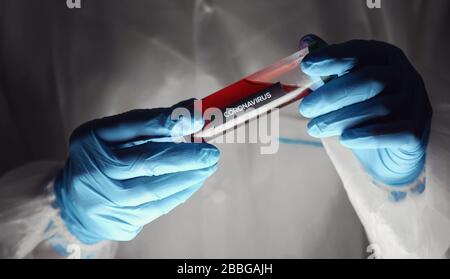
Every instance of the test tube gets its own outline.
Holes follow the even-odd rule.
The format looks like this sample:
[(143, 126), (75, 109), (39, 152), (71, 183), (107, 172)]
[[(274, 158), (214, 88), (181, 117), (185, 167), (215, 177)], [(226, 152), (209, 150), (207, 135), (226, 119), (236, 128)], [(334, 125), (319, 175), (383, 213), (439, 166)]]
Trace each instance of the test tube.
[(192, 136), (196, 138), (210, 139), (223, 134), (225, 132), (261, 115), (266, 114), (272, 110), (302, 99), (324, 83), (325, 78), (321, 79), (313, 79), (305, 74), (301, 71), (300, 64), (303, 59), (309, 52), (309, 48), (307, 47), (263, 69), (240, 80), (198, 101), (194, 105), (196, 110), (202, 113), (205, 123), (204, 128)]

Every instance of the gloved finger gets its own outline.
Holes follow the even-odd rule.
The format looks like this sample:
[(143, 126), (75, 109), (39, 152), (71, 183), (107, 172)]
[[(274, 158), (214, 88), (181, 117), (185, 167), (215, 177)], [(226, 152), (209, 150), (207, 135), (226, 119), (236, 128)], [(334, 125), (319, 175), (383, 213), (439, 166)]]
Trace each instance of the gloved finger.
[(399, 202), (403, 200), (407, 197), (407, 193), (406, 192), (398, 191), (393, 191), (389, 193), (389, 200), (393, 202)]
[(168, 174), (160, 176), (150, 177), (140, 177), (123, 181), (116, 183), (116, 187), (114, 189), (110, 189), (110, 193), (108, 193), (108, 198), (114, 203), (121, 206), (136, 206), (150, 202), (164, 199), (174, 194), (184, 190), (194, 185), (205, 181), (209, 177), (217, 171), (217, 165), (215, 165), (204, 169), (177, 173)]
[(379, 66), (388, 65), (390, 57), (386, 55), (386, 49), (389, 45), (382, 42), (358, 40), (353, 40), (344, 43), (332, 45), (317, 50), (307, 55), (303, 60), (301, 64), (304, 73), (311, 76), (323, 76), (342, 75), (356, 68), (369, 65), (374, 66)]
[(395, 148), (418, 148), (421, 143), (421, 139), (418, 138), (414, 132), (414, 128), (409, 121), (399, 121), (394, 123), (387, 123), (364, 125), (346, 130), (342, 133), (340, 141), (345, 146), (352, 149), (372, 149)]
[(176, 207), (184, 203), (202, 187), (204, 183), (198, 183), (186, 189), (176, 193), (164, 199), (143, 204), (137, 206), (122, 208), (116, 208), (114, 215), (123, 220), (127, 220), (127, 223), (131, 224), (135, 226), (143, 226), (153, 221), (159, 217), (168, 213)]
[(158, 176), (167, 174), (207, 168), (212, 166), (218, 163), (220, 156), (220, 151), (213, 145), (206, 143), (174, 143), (152, 142), (124, 149), (117, 150), (113, 150), (114, 158), (113, 163), (109, 162), (100, 162), (103, 173), (113, 179), (121, 180), (134, 178), (144, 176)]
[(308, 134), (317, 138), (322, 138), (335, 136), (339, 136), (347, 129), (366, 122), (369, 120), (389, 115), (391, 111), (388, 104), (393, 99), (380, 95), (370, 100), (349, 106), (343, 108), (312, 119), (308, 124)]
[(332, 80), (322, 86), (303, 99), (300, 105), (300, 112), (304, 117), (313, 118), (342, 108), (351, 105), (371, 99), (385, 90), (390, 83), (395, 74), (390, 68), (384, 67), (368, 67), (349, 74)]
[(426, 189), (426, 187), (425, 183), (420, 183), (410, 190), (411, 193), (415, 195), (419, 195), (423, 193)]
[[(162, 108), (135, 110), (121, 114), (97, 120), (95, 124), (95, 131), (97, 136), (101, 139), (108, 142), (122, 142), (135, 139), (141, 137), (154, 138), (180, 137), (189, 135), (201, 130), (204, 125), (204, 121), (200, 113), (194, 113), (194, 105), (193, 107), (194, 98), (175, 105), (169, 108)], [(185, 109), (187, 116), (173, 118), (173, 112), (177, 109)]]
[(300, 39), (299, 45), (299, 49), (303, 49), (308, 48), (315, 51), (318, 49), (328, 46), (328, 44), (321, 38), (314, 34), (307, 34)]

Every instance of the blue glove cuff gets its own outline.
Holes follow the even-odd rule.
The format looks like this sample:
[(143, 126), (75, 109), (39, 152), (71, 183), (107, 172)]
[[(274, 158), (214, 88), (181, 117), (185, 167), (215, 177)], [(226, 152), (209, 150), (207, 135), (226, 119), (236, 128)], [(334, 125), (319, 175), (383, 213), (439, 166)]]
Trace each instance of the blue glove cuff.
[[(384, 185), (400, 190), (404, 189), (416, 183), (424, 175), (426, 160), (426, 153), (428, 142), (428, 133), (426, 133), (420, 143), (415, 146), (406, 146), (402, 148), (382, 148), (375, 150), (352, 150), (355, 155), (363, 165), (368, 174), (375, 180), (377, 184)], [(373, 162), (371, 161), (379, 162), (376, 164), (364, 164), (364, 162)]]
[(87, 245), (95, 244), (103, 240), (94, 235), (90, 232), (84, 228), (84, 226), (80, 223), (76, 213), (76, 209), (73, 205), (66, 192), (67, 187), (62, 186), (67, 183), (66, 175), (67, 175), (65, 170), (62, 170), (58, 175), (55, 181), (54, 187), (55, 197), (55, 205), (60, 211), (60, 215), (70, 233), (75, 236), (78, 240), (84, 244), (89, 244)]

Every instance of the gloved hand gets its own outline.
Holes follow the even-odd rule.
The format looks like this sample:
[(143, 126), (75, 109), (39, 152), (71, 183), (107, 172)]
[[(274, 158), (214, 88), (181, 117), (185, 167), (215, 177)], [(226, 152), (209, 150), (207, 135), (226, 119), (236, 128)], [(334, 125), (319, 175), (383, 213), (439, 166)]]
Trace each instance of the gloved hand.
[[(340, 44), (322, 47), (306, 56), (301, 65), (303, 72), (312, 77), (335, 76), (332, 80), (325, 84), (303, 100), (300, 106), (300, 113), (307, 118), (312, 118), (308, 125), (308, 131), (311, 136), (321, 138), (340, 136), (340, 143), (351, 149), (369, 174), (378, 182), (401, 189), (401, 187), (415, 182), (423, 172), (432, 116), (432, 110), (422, 78), (413, 67), (400, 49), (384, 42), (355, 40)], [(324, 43), (321, 39), (313, 35), (308, 35), (301, 41)]]
[(170, 119), (173, 108), (188, 106), (193, 100), (189, 100), (170, 108), (164, 108), (133, 111), (115, 116), (89, 122), (76, 129), (70, 138), (70, 155), (65, 167), (56, 180), (55, 185), (56, 202), (60, 208), (62, 217), (70, 232), (85, 244), (92, 244), (102, 240), (110, 240), (125, 241), (133, 239), (141, 230), (143, 226), (184, 202), (200, 188), (206, 179), (214, 173), (219, 159), (219, 150), (210, 144), (202, 143), (175, 143), (175, 139), (199, 131), (204, 125), (203, 118), (185, 117), (174, 120)]

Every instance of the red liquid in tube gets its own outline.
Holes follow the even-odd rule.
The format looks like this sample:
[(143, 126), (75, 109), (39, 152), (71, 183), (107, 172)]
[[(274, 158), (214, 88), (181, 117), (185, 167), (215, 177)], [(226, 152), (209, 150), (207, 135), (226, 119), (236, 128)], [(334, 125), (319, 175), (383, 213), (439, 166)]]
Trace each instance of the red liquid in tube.
[[(202, 114), (209, 108), (216, 107), (220, 109), (226, 108), (242, 99), (275, 85), (275, 83), (268, 83), (251, 81), (246, 79), (243, 79), (235, 83), (218, 91), (217, 92), (202, 99)], [(281, 84), (282, 88), (285, 93), (291, 92), (299, 88), (298, 86)], [(298, 97), (300, 99), (307, 96), (311, 90), (307, 89), (305, 91), (300, 93)]]
[[(196, 109), (201, 112), (205, 120), (205, 126), (203, 130), (195, 134), (193, 138), (212, 138), (249, 120), (266, 113), (273, 109), (282, 107), (286, 105), (299, 100), (311, 93), (313, 88), (317, 87), (317, 81), (315, 82), (301, 72), (300, 63), (304, 56), (308, 53), (308, 49), (304, 49), (258, 72), (228, 86), (196, 102)], [(219, 109), (223, 121), (211, 125), (214, 118), (208, 117), (208, 109)]]

